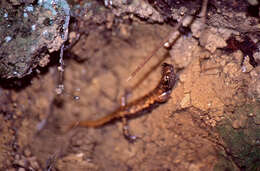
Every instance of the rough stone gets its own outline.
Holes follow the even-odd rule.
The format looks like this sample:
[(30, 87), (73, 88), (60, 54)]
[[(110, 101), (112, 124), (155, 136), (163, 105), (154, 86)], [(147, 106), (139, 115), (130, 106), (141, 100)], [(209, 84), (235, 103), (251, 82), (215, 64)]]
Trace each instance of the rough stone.
[(200, 44), (210, 51), (212, 54), (217, 48), (221, 48), (226, 46), (227, 45), (225, 40), (218, 34), (216, 30), (208, 29), (206, 30), (204, 30), (199, 39), (200, 40)]
[[(0, 39), (4, 40), (0, 47), (0, 78), (20, 78), (31, 73), (33, 69), (39, 64), (42, 66), (46, 66), (48, 62), (48, 58), (46, 58), (46, 54), (59, 50), (61, 46), (67, 39), (68, 27), (70, 15), (69, 13), (70, 9), (66, 1), (67, 0), (58, 0), (54, 2), (50, 0), (40, 1), (36, 4), (29, 4), (25, 3), (15, 7), (9, 5), (5, 3), (6, 6), (1, 7), (0, 12), (0, 33)], [(52, 3), (56, 4), (54, 9)]]

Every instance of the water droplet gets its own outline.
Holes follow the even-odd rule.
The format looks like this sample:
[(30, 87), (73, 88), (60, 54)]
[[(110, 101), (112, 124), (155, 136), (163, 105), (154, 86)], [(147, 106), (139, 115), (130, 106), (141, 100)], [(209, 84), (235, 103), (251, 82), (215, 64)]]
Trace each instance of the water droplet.
[(33, 12), (34, 8), (32, 5), (28, 5), (30, 6), (26, 6), (24, 10), (25, 11), (29, 12)]
[(108, 6), (108, 0), (104, 0), (104, 5), (107, 6)]
[(78, 96), (74, 96), (74, 100), (79, 100), (81, 98)]
[(24, 18), (27, 18), (28, 16), (29, 15), (25, 12), (26, 13), (23, 13)]
[(64, 72), (64, 70), (62, 66), (58, 66), (58, 71), (60, 72)]
[(49, 32), (46, 30), (45, 29), (42, 33), (45, 38), (48, 38), (49, 36)]
[(35, 24), (31, 26), (32, 31), (35, 31), (36, 29), (36, 25)]
[(44, 0), (38, 0), (38, 5), (42, 5)]
[(8, 43), (12, 38), (13, 37), (7, 36), (5, 38), (5, 42)]

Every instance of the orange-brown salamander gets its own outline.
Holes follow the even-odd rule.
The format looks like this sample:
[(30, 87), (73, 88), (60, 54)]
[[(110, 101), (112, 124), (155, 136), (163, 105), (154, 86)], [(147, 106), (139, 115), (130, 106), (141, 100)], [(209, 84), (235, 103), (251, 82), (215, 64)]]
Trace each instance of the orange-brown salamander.
[(119, 107), (119, 108), (110, 114), (99, 119), (95, 120), (88, 120), (80, 121), (72, 125), (70, 128), (77, 127), (77, 126), (82, 127), (99, 127), (113, 120), (120, 118), (124, 118), (132, 116), (136, 116), (137, 114), (141, 114), (145, 112), (149, 112), (160, 104), (161, 104), (167, 101), (170, 97), (171, 92), (176, 82), (176, 74), (175, 74), (173, 65), (165, 63), (163, 63), (162, 68), (162, 76), (160, 81), (156, 88), (154, 89), (146, 95), (134, 101), (129, 103), (124, 106)]

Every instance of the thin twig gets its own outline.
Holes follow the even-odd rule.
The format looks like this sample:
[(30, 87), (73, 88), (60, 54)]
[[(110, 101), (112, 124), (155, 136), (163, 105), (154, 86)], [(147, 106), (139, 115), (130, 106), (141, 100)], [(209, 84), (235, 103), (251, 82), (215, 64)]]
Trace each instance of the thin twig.
[(201, 30), (203, 30), (205, 26), (206, 20), (206, 14), (207, 10), (208, 0), (203, 0), (202, 5), (201, 11), (199, 15), (198, 15), (201, 19), (202, 25)]
[(186, 15), (182, 17), (178, 24), (174, 27), (172, 31), (168, 34), (167, 35), (160, 43), (159, 46), (152, 51), (151, 55), (147, 56), (142, 63), (140, 63), (134, 71), (135, 72), (132, 72), (130, 76), (127, 79), (127, 81), (130, 81), (141, 69), (155, 54), (167, 41), (168, 43), (168, 41), (171, 36), (172, 35), (177, 31), (182, 24), (183, 20), (186, 18), (187, 14)]
[(201, 11), (199, 15), (198, 16), (202, 18), (205, 18), (206, 16), (207, 8), (208, 0), (203, 0)]

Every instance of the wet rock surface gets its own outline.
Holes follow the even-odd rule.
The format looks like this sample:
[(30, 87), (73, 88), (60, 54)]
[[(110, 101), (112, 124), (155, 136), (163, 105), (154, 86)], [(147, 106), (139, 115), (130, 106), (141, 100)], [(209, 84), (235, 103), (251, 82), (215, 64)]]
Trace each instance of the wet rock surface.
[(49, 53), (60, 50), (61, 46), (67, 39), (69, 12), (69, 6), (65, 0), (59, 0), (55, 1), (38, 1), (36, 4), (29, 1), (23, 2), (16, 1), (17, 3), (12, 1), (11, 4), (6, 1), (0, 2), (2, 3), (0, 13), (0, 37), (1, 41), (0, 52), (1, 57), (0, 60), (0, 78), (21, 78), (26, 75), (31, 74), (33, 69), (38, 66), (43, 67), (47, 65), (50, 59)]
[(130, 13), (133, 15), (135, 15), (143, 19), (145, 19), (151, 22), (162, 22), (163, 20), (163, 16), (160, 15), (159, 12), (154, 9), (149, 3), (145, 1), (131, 0), (122, 0), (124, 1), (118, 0), (104, 0), (104, 2), (105, 6), (110, 7), (115, 7), (113, 8), (112, 9), (114, 14), (119, 16), (126, 13)]
[[(0, 168), (4, 170), (108, 170), (241, 170), (257, 170), (259, 166), (259, 95), (257, 86), (259, 81), (259, 67), (253, 67), (248, 59), (240, 48), (225, 49), (230, 45), (227, 41), (232, 34), (240, 38), (241, 31), (232, 25), (238, 21), (230, 19), (230, 25), (213, 25), (209, 21), (213, 20), (210, 15), (207, 19), (208, 24), (202, 29), (201, 22), (194, 21), (188, 34), (181, 35), (170, 50), (161, 48), (155, 55), (131, 81), (126, 81), (130, 74), (143, 59), (151, 54), (164, 37), (168, 36), (173, 27), (169, 25), (150, 24), (139, 20), (141, 15), (127, 15), (123, 13), (116, 13), (115, 10), (124, 10), (120, 5), (130, 6), (135, 5), (135, 1), (112, 1), (114, 5), (109, 1), (103, 3), (91, 1), (82, 2), (74, 1), (79, 4), (73, 8), (73, 15), (78, 17), (78, 31), (82, 34), (78, 42), (70, 50), (65, 52), (64, 93), (58, 96), (54, 91), (57, 86), (58, 74), (56, 66), (49, 66), (48, 70), (31, 79), (30, 84), (18, 90), (0, 88), (0, 129), (1, 133), (0, 140)], [(69, 132), (65, 131), (71, 123), (85, 119), (97, 119), (110, 113), (120, 105), (120, 100), (126, 89), (132, 88), (132, 93), (128, 100), (132, 101), (146, 94), (156, 86), (160, 78), (161, 62), (171, 63), (175, 66), (178, 77), (178, 81), (172, 93), (169, 101), (148, 113), (128, 120), (131, 133), (139, 138), (133, 143), (129, 143), (122, 134), (122, 123), (118, 120), (96, 129), (89, 128), (76, 128)], [(221, 11), (217, 15), (224, 11), (230, 16), (245, 13), (241, 16), (246, 16), (246, 4), (242, 3), (237, 9), (233, 10), (224, 6), (227, 2), (220, 2), (214, 6)], [(173, 20), (181, 17), (181, 12), (196, 6), (184, 5), (180, 8), (173, 8)], [(249, 32), (250, 39), (258, 46), (258, 34)], [(145, 9), (152, 8), (156, 9), (153, 3), (146, 3), (144, 8), (139, 8), (139, 12)], [(215, 9), (211, 5), (218, 2), (211, 1), (208, 14), (215, 14)], [(69, 37), (77, 37), (77, 31), (71, 31)], [(156, 14), (163, 15), (164, 6)], [(253, 50), (253, 55), (256, 59), (259, 52)], [(244, 18), (253, 21), (252, 16)], [(241, 24), (242, 30), (246, 28)]]

